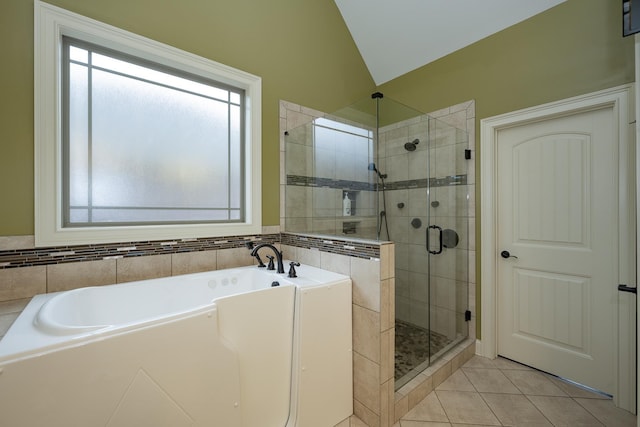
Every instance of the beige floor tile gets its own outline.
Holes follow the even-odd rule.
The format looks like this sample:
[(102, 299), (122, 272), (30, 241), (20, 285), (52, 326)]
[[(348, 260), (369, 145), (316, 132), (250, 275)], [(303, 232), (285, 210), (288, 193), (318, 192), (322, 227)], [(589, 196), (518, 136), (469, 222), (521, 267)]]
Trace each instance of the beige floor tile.
[(424, 421), (447, 422), (449, 421), (443, 407), (434, 392), (430, 392), (425, 398), (406, 414), (401, 419), (401, 424), (405, 421)]
[(492, 427), (489, 425), (471, 424), (470, 424), (451, 424), (452, 427)]
[(474, 355), (470, 360), (463, 365), (464, 368), (491, 368), (495, 369), (497, 368), (494, 362), (494, 360), (476, 355)]
[(575, 398), (576, 401), (606, 426), (617, 427), (637, 427), (637, 417), (624, 409), (616, 408), (611, 400), (607, 400), (582, 398)]
[(448, 378), (435, 389), (439, 390), (460, 391), (470, 391), (472, 392), (476, 390), (466, 376), (462, 370), (457, 370)]
[(469, 424), (451, 424), (452, 427), (493, 427), (490, 425), (470, 424)]
[(487, 393), (482, 393), (481, 395), (492, 411), (503, 425), (512, 425), (517, 426), (521, 425), (538, 426), (553, 426), (536, 407), (523, 395), (511, 395)]
[(499, 369), (508, 370), (506, 369), (513, 370), (531, 370), (533, 369), (527, 366), (510, 360), (502, 357), (498, 357), (493, 360), (493, 365)]
[(334, 427), (350, 427), (350, 419), (348, 418), (335, 425)]
[(498, 420), (484, 401), (479, 393), (473, 392), (445, 391), (444, 390), (435, 392), (443, 407), (450, 422), (455, 423), (470, 424), (493, 425), (500, 425)]
[(609, 397), (599, 393), (593, 392), (562, 380), (547, 374), (547, 378), (570, 397), (579, 398), (602, 399), (607, 400), (611, 399)]
[(352, 415), (350, 419), (350, 427), (368, 427), (366, 423), (365, 423), (356, 416), (354, 415)]
[[(450, 427), (451, 425), (450, 423), (446, 422), (431, 422), (415, 421), (411, 421), (408, 420), (404, 421), (400, 421), (400, 423), (396, 425), (399, 427)], [(394, 427), (396, 427), (395, 424)]]
[(499, 370), (495, 369), (473, 368), (463, 368), (462, 370), (478, 392), (501, 393), (520, 394), (520, 392), (506, 376)]
[(548, 418), (554, 426), (603, 426), (598, 420), (585, 409), (572, 399), (568, 397), (536, 396), (528, 396), (529, 400)]
[(523, 394), (530, 395), (557, 396), (568, 396), (564, 392), (548, 379), (546, 375), (540, 372), (531, 370), (530, 371), (514, 370), (504, 370), (503, 372), (511, 381)]

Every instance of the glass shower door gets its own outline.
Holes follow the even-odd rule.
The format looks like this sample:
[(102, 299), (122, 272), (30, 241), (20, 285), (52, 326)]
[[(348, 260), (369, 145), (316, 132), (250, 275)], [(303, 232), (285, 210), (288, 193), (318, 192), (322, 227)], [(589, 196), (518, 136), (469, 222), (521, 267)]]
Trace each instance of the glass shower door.
[(469, 160), (466, 151), (468, 144), (466, 132), (435, 119), (430, 119), (430, 143), (429, 150), (430, 166), (428, 194), (429, 225), (426, 244), (429, 255), (429, 301), (430, 361), (433, 362), (468, 335), (467, 313), (468, 305), (468, 284), (469, 222), (467, 169)]

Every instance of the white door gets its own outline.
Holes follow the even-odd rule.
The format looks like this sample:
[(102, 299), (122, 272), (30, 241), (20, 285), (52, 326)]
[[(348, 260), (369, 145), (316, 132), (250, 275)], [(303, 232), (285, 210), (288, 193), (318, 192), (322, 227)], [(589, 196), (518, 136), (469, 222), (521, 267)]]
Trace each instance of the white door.
[(617, 321), (618, 250), (619, 246), (618, 221), (619, 202), (617, 121), (613, 106), (609, 105), (560, 117), (533, 122), (499, 130), (497, 136), (497, 204), (497, 249), (500, 254), (497, 264), (497, 354), (614, 395)]

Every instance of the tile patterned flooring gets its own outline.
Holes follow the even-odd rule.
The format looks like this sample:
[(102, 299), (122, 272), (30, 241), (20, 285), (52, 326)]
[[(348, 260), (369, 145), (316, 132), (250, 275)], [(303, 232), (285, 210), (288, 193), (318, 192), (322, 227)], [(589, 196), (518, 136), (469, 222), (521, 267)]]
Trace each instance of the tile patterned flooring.
[(475, 355), (471, 360), (453, 374), (396, 423), (393, 427), (428, 427), (451, 426), (466, 427), (477, 426), (592, 426), (636, 427), (636, 416), (615, 407), (610, 399), (575, 386), (543, 373), (503, 358), (492, 360)]
[(405, 375), (425, 362), (430, 354), (436, 354), (453, 341), (446, 336), (397, 319), (395, 321), (395, 380), (398, 381)]

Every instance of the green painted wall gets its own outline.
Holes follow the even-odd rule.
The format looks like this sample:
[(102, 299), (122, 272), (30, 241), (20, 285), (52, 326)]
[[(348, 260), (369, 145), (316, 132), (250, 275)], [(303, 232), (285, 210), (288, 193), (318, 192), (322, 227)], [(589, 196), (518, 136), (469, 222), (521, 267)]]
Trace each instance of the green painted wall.
[[(476, 153), (479, 149), (479, 120), (512, 111), (620, 85), (634, 81), (634, 66), (633, 37), (622, 38), (621, 2), (605, 0), (569, 0), (562, 4), (445, 57), (382, 85), (379, 90), (391, 98), (425, 112), (434, 111), (472, 99), (476, 100)], [(478, 178), (476, 197), (476, 243), (477, 255), (476, 278), (480, 282), (480, 186)], [(480, 287), (477, 293), (478, 338), (480, 330)], [(476, 155), (476, 171), (480, 174), (479, 159)]]
[[(279, 225), (279, 100), (283, 99), (324, 111), (333, 111), (371, 94), (375, 86), (334, 2), (309, 0), (236, 0), (232, 1), (196, 0), (108, 0), (50, 0), (49, 3), (254, 74), (263, 78), (263, 225)], [(33, 0), (1, 0), (0, 5), (0, 49), (2, 53), (0, 77), (0, 235), (33, 235)]]

